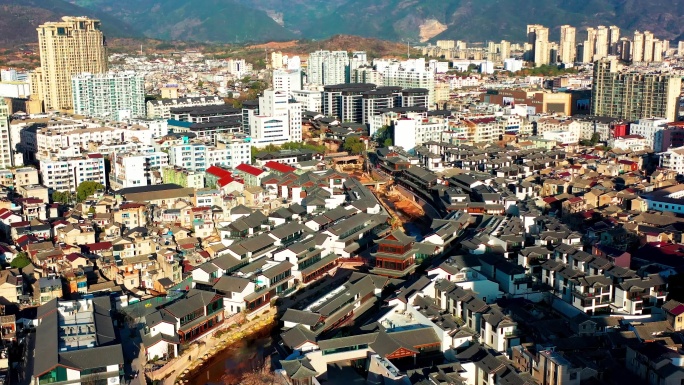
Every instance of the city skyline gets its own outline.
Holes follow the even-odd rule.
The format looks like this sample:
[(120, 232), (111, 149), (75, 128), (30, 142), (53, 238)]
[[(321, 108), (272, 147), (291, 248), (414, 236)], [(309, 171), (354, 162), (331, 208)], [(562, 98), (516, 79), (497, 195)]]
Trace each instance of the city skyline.
[(293, 42), (236, 48), (217, 45), (157, 46), (153, 52), (110, 50), (104, 18), (68, 17), (38, 27), (40, 68), (0, 67), (0, 347), (0, 380), (21, 385), (268, 384), (293, 385), (377, 384), (416, 385), (607, 385), (684, 383), (684, 293), (679, 287), (684, 278), (684, 40), (671, 46), (650, 30), (626, 31), (616, 23), (562, 24), (558, 41), (544, 19), (519, 29), (520, 43), (499, 39), (481, 44), (443, 38), (431, 43), (367, 45), (338, 36), (339, 49), (320, 42)]

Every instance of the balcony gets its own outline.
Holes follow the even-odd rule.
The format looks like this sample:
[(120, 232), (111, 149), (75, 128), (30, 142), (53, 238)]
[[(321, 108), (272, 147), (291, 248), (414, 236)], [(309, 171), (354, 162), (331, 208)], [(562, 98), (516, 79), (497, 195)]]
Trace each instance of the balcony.
[(524, 276), (526, 277), (522, 277), (513, 279), (513, 284), (529, 284), (533, 283), (533, 278), (530, 276)]
[(297, 288), (296, 286), (293, 286), (279, 293), (276, 293), (281, 297), (285, 297), (294, 292), (298, 289)]

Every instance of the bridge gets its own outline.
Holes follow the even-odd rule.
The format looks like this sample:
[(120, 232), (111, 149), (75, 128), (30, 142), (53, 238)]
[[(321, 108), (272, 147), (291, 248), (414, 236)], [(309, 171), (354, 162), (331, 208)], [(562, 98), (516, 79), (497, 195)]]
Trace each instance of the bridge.
[(381, 186), (388, 184), (388, 182), (386, 181), (371, 181), (367, 182), (362, 182), (363, 185), (367, 187), (374, 187), (377, 192), (379, 190)]

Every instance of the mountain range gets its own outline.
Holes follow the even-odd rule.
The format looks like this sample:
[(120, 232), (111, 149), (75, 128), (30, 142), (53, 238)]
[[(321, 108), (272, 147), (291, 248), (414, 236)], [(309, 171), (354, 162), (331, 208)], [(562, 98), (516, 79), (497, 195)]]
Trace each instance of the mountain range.
[(49, 21), (58, 21), (63, 16), (69, 15), (74, 16), (88, 16), (101, 19), (105, 36), (133, 37), (140, 36), (141, 32), (137, 30), (127, 23), (118, 18), (97, 10), (86, 9), (62, 0), (0, 0), (0, 46), (4, 47), (29, 43), (37, 41), (37, 33), (36, 29), (39, 25)]
[(0, 0), (0, 12), (11, 17), (0, 17), (0, 44), (3, 39), (17, 43), (36, 41), (35, 26), (47, 20), (56, 20), (63, 15), (86, 15), (100, 18), (109, 37), (147, 37), (160, 39), (226, 43), (243, 42), (284, 41), (294, 39), (323, 39), (337, 34), (356, 35), (396, 41), (408, 40), (412, 42), (445, 39), (457, 39), (469, 41), (501, 40), (524, 41), (526, 24), (542, 24), (551, 27), (551, 39), (558, 39), (559, 25), (568, 24), (578, 27), (578, 31), (584, 27), (602, 25), (616, 25), (623, 29), (623, 35), (636, 29), (652, 31), (657, 38), (673, 40), (684, 39), (684, 24), (679, 21), (684, 12), (684, 0), (392, 0), (102, 0)]

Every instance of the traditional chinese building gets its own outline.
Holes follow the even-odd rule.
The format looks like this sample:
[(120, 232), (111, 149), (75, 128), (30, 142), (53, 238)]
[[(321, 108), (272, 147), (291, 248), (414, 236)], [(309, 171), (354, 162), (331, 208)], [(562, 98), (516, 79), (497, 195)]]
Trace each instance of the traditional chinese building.
[(407, 235), (399, 230), (395, 230), (384, 238), (377, 241), (378, 247), (376, 252), (371, 254), (375, 259), (375, 267), (371, 272), (379, 275), (395, 277), (402, 277), (414, 271), (416, 267), (415, 260), (415, 255), (417, 250), (414, 246), (415, 242), (415, 238)]

